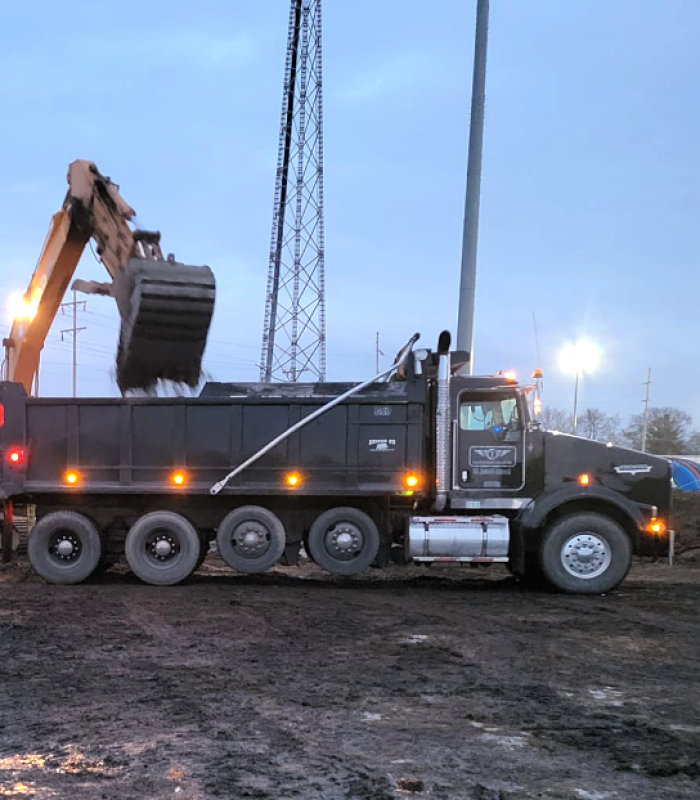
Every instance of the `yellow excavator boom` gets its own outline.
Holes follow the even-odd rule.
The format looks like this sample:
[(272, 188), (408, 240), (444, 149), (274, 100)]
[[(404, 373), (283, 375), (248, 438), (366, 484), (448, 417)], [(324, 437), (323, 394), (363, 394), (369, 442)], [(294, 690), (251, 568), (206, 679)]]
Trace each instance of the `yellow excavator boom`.
[(159, 233), (133, 230), (129, 224), (136, 214), (120, 195), (118, 186), (99, 172), (93, 162), (80, 160), (69, 165), (68, 190), (61, 210), (54, 214), (42, 251), (9, 335), (4, 341), (6, 356), (5, 379), (21, 383), (30, 394), (45, 340), (85, 248), (91, 238), (95, 241), (96, 251), (113, 282), (109, 284), (78, 280), (74, 287), (89, 293), (108, 294), (116, 297), (122, 321), (117, 357), (117, 380), (122, 391), (134, 388), (149, 388), (160, 380), (170, 380), (195, 385), (201, 373), (201, 362), (214, 306), (215, 286), (213, 275), (209, 267), (192, 267), (177, 263), (173, 256), (163, 259)]

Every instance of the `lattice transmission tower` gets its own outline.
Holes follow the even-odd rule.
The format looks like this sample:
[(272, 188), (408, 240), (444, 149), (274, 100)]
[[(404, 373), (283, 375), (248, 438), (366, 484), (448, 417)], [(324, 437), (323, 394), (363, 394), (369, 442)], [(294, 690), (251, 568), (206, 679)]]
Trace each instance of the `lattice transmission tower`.
[(324, 264), (322, 52), (322, 0), (291, 0), (280, 135), (262, 349), (260, 379), (264, 382), (275, 380), (296, 382), (300, 380), (321, 381), (325, 380), (326, 354)]

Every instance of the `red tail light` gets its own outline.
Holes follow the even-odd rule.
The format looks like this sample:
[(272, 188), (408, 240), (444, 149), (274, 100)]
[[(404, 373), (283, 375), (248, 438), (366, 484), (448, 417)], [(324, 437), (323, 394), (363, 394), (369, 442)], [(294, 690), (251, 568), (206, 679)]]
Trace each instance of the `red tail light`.
[(7, 453), (7, 459), (9, 463), (13, 466), (21, 466), (25, 463), (26, 459), (26, 451), (22, 448), (15, 447), (10, 449)]
[(0, 405), (0, 426), (1, 428), (4, 424), (4, 406), (1, 402)]

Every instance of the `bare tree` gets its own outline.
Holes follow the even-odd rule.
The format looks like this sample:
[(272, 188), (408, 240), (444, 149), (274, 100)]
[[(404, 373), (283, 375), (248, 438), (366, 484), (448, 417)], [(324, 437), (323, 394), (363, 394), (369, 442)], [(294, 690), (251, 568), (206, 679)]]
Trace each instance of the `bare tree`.
[(564, 433), (571, 433), (573, 430), (573, 416), (569, 413), (562, 410), (554, 408), (544, 405), (540, 418), (542, 426), (545, 430), (556, 431)]
[(590, 439), (603, 442), (613, 442), (619, 438), (620, 433), (621, 421), (619, 415), (610, 415), (596, 408), (591, 408), (582, 412), (578, 419), (577, 426), (577, 432), (579, 436)]

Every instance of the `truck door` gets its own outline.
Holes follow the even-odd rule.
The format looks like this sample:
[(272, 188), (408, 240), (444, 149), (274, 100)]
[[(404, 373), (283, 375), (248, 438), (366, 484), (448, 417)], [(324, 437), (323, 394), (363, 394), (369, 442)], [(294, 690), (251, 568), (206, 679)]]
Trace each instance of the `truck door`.
[(458, 415), (455, 448), (455, 488), (479, 490), (520, 490), (524, 485), (525, 429), (517, 394), (491, 390), (481, 391), (464, 391), (458, 397)]

